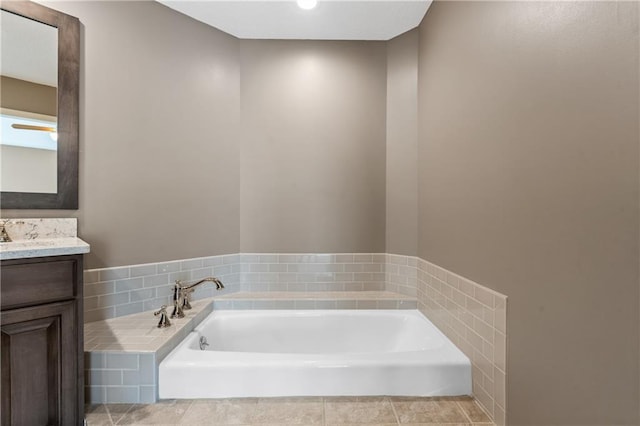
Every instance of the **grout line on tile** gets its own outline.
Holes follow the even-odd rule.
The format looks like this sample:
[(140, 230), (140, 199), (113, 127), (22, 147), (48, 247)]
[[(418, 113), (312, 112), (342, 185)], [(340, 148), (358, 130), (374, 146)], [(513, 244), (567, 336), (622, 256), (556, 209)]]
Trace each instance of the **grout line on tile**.
[(400, 422), (399, 417), (396, 411), (395, 407), (391, 398), (390, 397), (386, 397), (386, 398), (389, 402), (392, 408), (393, 413), (396, 420), (396, 424), (398, 424), (399, 426)]
[(474, 423), (466, 411), (462, 406), (459, 401), (456, 400), (455, 402), (458, 407), (462, 412), (464, 415), (468, 420), (470, 424), (472, 424)]

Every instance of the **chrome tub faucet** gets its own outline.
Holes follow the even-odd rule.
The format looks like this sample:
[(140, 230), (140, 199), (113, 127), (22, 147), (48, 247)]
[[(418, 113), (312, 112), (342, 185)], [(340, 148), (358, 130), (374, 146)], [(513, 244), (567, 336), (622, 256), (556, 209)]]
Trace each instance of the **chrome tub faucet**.
[(187, 286), (180, 280), (175, 281), (173, 298), (174, 304), (174, 308), (170, 318), (183, 318), (185, 315), (184, 310), (192, 309), (190, 302), (191, 295), (196, 287), (206, 282), (213, 282), (216, 286), (216, 290), (221, 290), (225, 288), (222, 282), (217, 277), (207, 277)]

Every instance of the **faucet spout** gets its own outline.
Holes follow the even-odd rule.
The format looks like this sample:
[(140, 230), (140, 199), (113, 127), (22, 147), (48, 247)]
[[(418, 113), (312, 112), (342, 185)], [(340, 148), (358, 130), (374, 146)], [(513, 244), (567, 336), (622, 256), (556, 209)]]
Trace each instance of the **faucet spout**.
[(212, 282), (216, 284), (216, 289), (219, 290), (224, 289), (224, 285), (223, 284), (218, 278), (214, 277), (208, 277), (203, 279), (202, 279), (190, 285), (184, 286), (182, 286), (182, 289), (186, 290), (190, 290), (200, 285), (205, 282)]
[(216, 290), (221, 290), (225, 288), (222, 282), (217, 277), (207, 277), (189, 285), (183, 285), (182, 280), (176, 280), (174, 288), (174, 295), (173, 299), (174, 303), (174, 307), (171, 318), (184, 318), (184, 310), (188, 310), (191, 309), (190, 299), (193, 292), (196, 287), (206, 282), (213, 282), (216, 286)]

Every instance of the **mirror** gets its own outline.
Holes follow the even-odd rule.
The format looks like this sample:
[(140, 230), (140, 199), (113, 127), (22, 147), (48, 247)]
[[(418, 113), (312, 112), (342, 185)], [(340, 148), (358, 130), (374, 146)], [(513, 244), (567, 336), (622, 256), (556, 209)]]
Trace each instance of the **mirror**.
[(0, 49), (1, 53), (0, 70), (0, 123), (1, 127), (0, 140), (0, 190), (10, 192), (45, 193), (57, 193), (57, 53), (58, 33), (57, 28), (2, 10), (0, 14)]
[(1, 44), (0, 73), (0, 119), (1, 123), (0, 144), (0, 207), (6, 209), (78, 209), (78, 153), (79, 35), (79, 22), (76, 18), (32, 2), (17, 1), (13, 2), (2, 2), (0, 20)]

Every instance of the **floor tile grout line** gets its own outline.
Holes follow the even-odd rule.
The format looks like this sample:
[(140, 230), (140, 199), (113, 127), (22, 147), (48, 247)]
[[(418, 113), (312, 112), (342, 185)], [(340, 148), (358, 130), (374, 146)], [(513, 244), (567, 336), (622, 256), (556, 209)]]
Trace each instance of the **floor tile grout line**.
[(495, 421), (494, 417), (490, 415), (487, 409), (474, 398), (473, 399), (473, 404), (481, 410), (489, 419), (491, 424), (495, 425)]
[[(117, 425), (130, 424), (126, 421), (128, 415), (135, 411), (137, 407), (151, 407), (159, 405), (157, 404), (126, 404), (125, 410), (117, 413), (112, 413), (111, 407), (122, 404), (101, 404), (106, 410), (111, 425)], [(496, 426), (490, 417), (484, 422), (480, 421), (476, 422), (471, 419), (471, 411), (467, 412), (460, 399), (454, 399), (455, 407), (462, 411), (465, 418), (464, 425), (473, 426), (477, 425), (490, 426)], [(384, 395), (383, 400), (390, 404), (395, 420), (393, 424), (390, 418), (387, 426), (394, 425), (402, 425), (392, 397)], [(323, 396), (319, 398), (322, 405), (321, 422), (317, 423), (318, 425), (327, 426), (326, 406), (327, 402), (327, 398)], [(185, 407), (177, 418), (179, 425), (193, 406), (196, 400), (188, 400), (188, 404), (184, 404)], [(454, 426), (454, 423), (440, 422), (433, 423), (433, 426), (440, 425), (445, 426)], [(245, 426), (267, 426), (253, 421), (245, 424)], [(480, 407), (474, 399), (471, 399), (475, 406)], [(115, 414), (119, 414), (119, 418), (115, 418)], [(296, 421), (302, 421), (299, 417)], [(176, 402), (179, 400), (174, 400), (171, 402)], [(360, 425), (365, 426), (365, 422)], [(429, 400), (432, 398), (424, 398)], [(171, 410), (176, 414), (175, 410)]]
[(395, 408), (393, 401), (390, 397), (387, 397), (387, 399), (388, 399), (395, 417), (397, 426), (398, 425), (400, 425), (400, 420)]
[(469, 415), (466, 411), (462, 406), (459, 401), (456, 400), (455, 402), (458, 407), (462, 412), (464, 416), (468, 419), (469, 423), (472, 424), (474, 423), (472, 419), (471, 419)]

